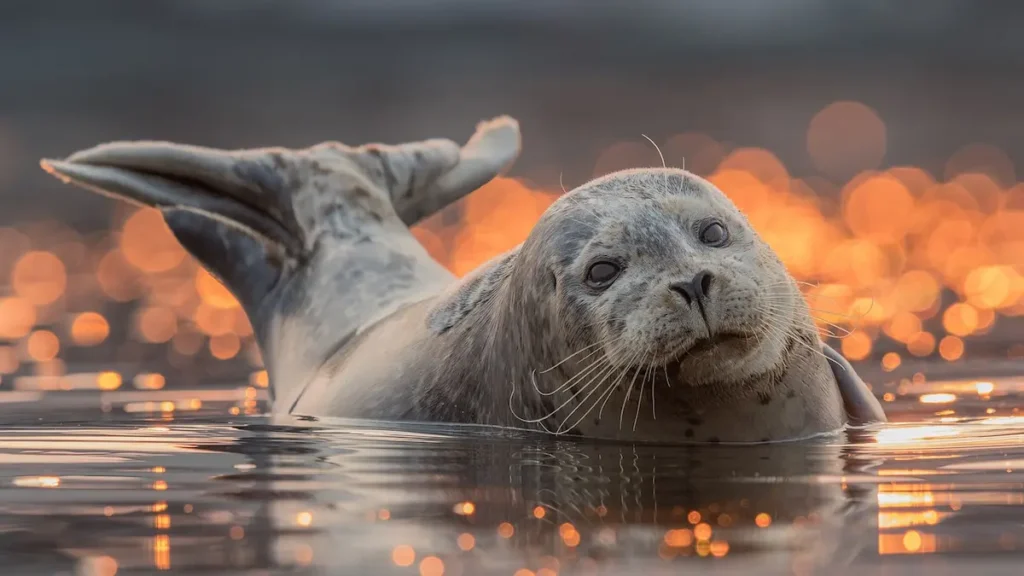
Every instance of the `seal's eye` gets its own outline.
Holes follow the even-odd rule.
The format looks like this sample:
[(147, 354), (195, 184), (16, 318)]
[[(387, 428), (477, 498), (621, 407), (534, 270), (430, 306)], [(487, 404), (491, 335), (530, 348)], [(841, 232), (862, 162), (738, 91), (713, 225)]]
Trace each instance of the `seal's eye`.
[(591, 286), (597, 288), (604, 288), (611, 284), (617, 277), (621, 271), (620, 267), (613, 263), (605, 261), (601, 261), (591, 265), (587, 273), (586, 281)]
[(699, 236), (700, 240), (703, 244), (716, 247), (721, 246), (728, 240), (728, 232), (724, 225), (717, 221), (713, 221), (705, 225), (701, 230)]

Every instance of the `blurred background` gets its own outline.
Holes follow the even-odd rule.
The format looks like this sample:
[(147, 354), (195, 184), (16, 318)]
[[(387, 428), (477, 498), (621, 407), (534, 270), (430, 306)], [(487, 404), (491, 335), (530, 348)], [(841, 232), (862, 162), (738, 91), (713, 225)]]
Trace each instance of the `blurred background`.
[(235, 410), (252, 410), (265, 378), (247, 321), (233, 298), (180, 249), (158, 216), (61, 184), (38, 169), (40, 157), (60, 157), (108, 140), (155, 139), (228, 148), (311, 145), (325, 140), (398, 142), (437, 136), (464, 141), (478, 120), (508, 113), (521, 122), (525, 149), (512, 171), (415, 230), (430, 252), (459, 275), (523, 240), (545, 207), (566, 189), (613, 170), (662, 163), (643, 133), (657, 143), (668, 164), (706, 175), (736, 201), (804, 286), (821, 327), (871, 381), (901, 388), (934, 375), (1019, 373), (1024, 348), (1024, 187), (1016, 170), (1024, 170), (1024, 38), (1018, 26), (1024, 9), (1010, 3), (943, 0), (892, 2), (877, 0), (629, 0), (175, 0), (8, 0), (0, 8), (0, 387), (9, 402), (38, 400), (47, 391), (101, 390), (146, 399), (129, 405), (139, 411), (191, 410), (199, 400), (171, 393), (174, 389), (246, 386)]

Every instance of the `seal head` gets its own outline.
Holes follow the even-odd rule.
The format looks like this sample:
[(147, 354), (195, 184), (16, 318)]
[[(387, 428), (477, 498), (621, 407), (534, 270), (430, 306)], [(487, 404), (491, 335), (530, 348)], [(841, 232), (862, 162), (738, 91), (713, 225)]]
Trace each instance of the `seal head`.
[(668, 369), (671, 381), (696, 387), (737, 384), (777, 368), (790, 338), (810, 332), (806, 310), (800, 306), (800, 293), (779, 259), (726, 196), (707, 181), (681, 170), (630, 170), (606, 176), (569, 195), (545, 215), (524, 250), (537, 256), (522, 261), (540, 263), (550, 276), (563, 332), (572, 337), (573, 344), (598, 343), (613, 366), (653, 366)]

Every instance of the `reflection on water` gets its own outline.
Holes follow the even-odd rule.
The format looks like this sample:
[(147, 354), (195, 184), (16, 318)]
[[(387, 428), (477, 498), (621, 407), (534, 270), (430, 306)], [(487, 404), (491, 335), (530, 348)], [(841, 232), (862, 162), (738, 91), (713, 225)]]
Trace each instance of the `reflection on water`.
[[(129, 396), (105, 397), (92, 412), (83, 407), (4, 399), (0, 437), (0, 562), (6, 574), (128, 574), (166, 571), (182, 573), (288, 573), (553, 576), (557, 574), (677, 573), (689, 569), (748, 574), (887, 573), (962, 571), (966, 565), (989, 573), (1013, 573), (1024, 553), (1024, 417), (1016, 415), (1020, 380), (985, 384), (945, 382), (904, 389), (888, 406), (895, 423), (807, 443), (751, 446), (666, 446), (566, 441), (490, 429), (293, 419), (284, 422), (242, 413), (263, 400), (243, 390), (152, 392), (150, 400)], [(157, 410), (131, 410), (140, 403), (151, 403)], [(165, 403), (187, 407), (169, 412)]]

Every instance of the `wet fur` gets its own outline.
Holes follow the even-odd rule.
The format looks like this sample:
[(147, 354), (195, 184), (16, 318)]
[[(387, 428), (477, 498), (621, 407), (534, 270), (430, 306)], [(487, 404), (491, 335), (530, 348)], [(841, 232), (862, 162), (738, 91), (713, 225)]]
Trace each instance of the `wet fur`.
[[(682, 170), (651, 169), (620, 172), (582, 186), (551, 205), (522, 246), (498, 256), (460, 281), (432, 259), (407, 227), (489, 180), (518, 152), (518, 131), (510, 156), (508, 118), (485, 123), (463, 149), (448, 141), (433, 140), (396, 146), (373, 145), (351, 148), (334, 142), (299, 151), (273, 149), (227, 152), (162, 143), (124, 143), (101, 146), (43, 166), (66, 181), (162, 209), (175, 236), (237, 295), (253, 322), (271, 377), (275, 412), (320, 416), (459, 422), (529, 428), (597, 437), (667, 441), (761, 441), (793, 438), (838, 429), (845, 419), (840, 389), (862, 399), (862, 384), (851, 370), (837, 387), (802, 299), (780, 262), (726, 197), (709, 183)], [(706, 329), (692, 309), (681, 306), (666, 285), (711, 268), (717, 277), (707, 313), (718, 330), (754, 330), (759, 336), (755, 346), (713, 348), (703, 355), (685, 354)], [(600, 384), (604, 411), (591, 410), (593, 396), (573, 396), (572, 379), (587, 369), (585, 356), (572, 356), (587, 347), (598, 349), (619, 386)], [(596, 254), (620, 259), (627, 271), (606, 293), (591, 293), (580, 282), (587, 263)], [(712, 215), (726, 223), (733, 238), (727, 247), (712, 249), (693, 242), (699, 223)], [(779, 308), (771, 326), (757, 312), (770, 304)], [(626, 384), (642, 375), (643, 395)]]

